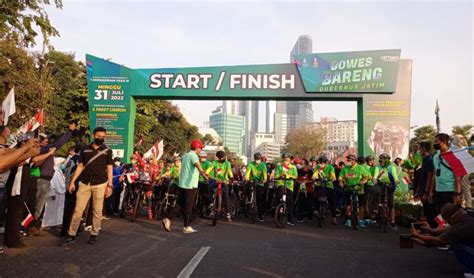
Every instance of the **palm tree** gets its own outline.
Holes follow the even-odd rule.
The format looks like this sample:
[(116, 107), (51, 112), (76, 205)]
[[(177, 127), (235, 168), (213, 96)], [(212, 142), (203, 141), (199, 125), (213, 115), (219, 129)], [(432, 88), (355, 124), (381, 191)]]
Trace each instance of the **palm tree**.
[(416, 136), (417, 141), (421, 142), (422, 141), (433, 141), (435, 136), (436, 136), (436, 129), (431, 125), (426, 125), (428, 126), (423, 126), (418, 128), (414, 130), (415, 138)]
[(452, 130), (452, 134), (455, 135), (459, 135), (463, 136), (470, 146), (470, 143), (471, 145), (470, 139), (472, 131), (471, 133), (471, 131), (473, 127), (473, 125), (465, 125), (461, 126), (453, 126)]

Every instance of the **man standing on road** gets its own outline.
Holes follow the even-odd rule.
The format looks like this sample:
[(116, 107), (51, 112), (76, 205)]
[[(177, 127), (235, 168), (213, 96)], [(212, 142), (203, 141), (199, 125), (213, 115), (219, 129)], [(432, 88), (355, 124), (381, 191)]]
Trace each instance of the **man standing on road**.
[[(179, 194), (181, 209), (183, 213), (184, 224), (183, 229), (183, 233), (193, 233), (198, 232), (190, 226), (191, 215), (197, 192), (199, 178), (199, 174), (203, 175), (207, 180), (209, 178), (202, 168), (199, 160), (198, 155), (202, 150), (205, 147), (199, 139), (194, 139), (191, 144), (191, 151), (184, 155), (182, 159), (180, 176), (179, 181)], [(171, 220), (166, 217), (163, 221), (163, 225), (166, 231), (171, 231)]]
[(451, 202), (457, 205), (461, 205), (461, 178), (455, 176), (451, 167), (448, 162), (443, 159), (442, 154), (449, 151), (449, 135), (442, 133), (437, 135), (436, 135), (434, 144), (433, 145), (434, 149), (440, 151), (433, 156), (433, 162), (435, 178), (431, 180), (429, 199), (430, 201), (434, 201), (436, 207), (437, 213), (441, 213), (441, 208), (447, 203)]
[(111, 197), (113, 185), (113, 166), (114, 162), (112, 158), (112, 151), (104, 143), (106, 135), (106, 130), (102, 127), (97, 127), (93, 133), (94, 139), (93, 143), (85, 147), (80, 156), (78, 165), (73, 177), (70, 182), (68, 191), (71, 193), (76, 190), (76, 180), (79, 180), (78, 184), (76, 205), (68, 233), (68, 236), (59, 243), (61, 247), (75, 242), (76, 234), (80, 224), (83, 213), (91, 196), (92, 198), (93, 220), (89, 244), (96, 244), (97, 238), (101, 225), (102, 215), (104, 200), (104, 194), (106, 198)]

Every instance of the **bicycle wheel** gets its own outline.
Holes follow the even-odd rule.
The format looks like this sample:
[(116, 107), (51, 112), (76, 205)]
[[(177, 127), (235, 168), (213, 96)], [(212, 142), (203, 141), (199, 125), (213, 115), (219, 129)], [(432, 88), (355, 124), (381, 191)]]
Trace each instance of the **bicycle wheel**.
[(127, 189), (124, 195), (122, 206), (120, 210), (120, 216), (123, 218), (125, 218), (127, 214), (127, 213), (130, 209), (131, 206), (130, 201), (130, 191), (128, 190)]
[(275, 211), (275, 217), (274, 215), (276, 226), (279, 228), (284, 228), (286, 224), (287, 220), (286, 211), (286, 204), (284, 203), (279, 203), (276, 208)]
[(142, 193), (141, 193), (136, 197), (135, 202), (133, 207), (133, 211), (130, 222), (134, 222), (135, 219), (138, 215), (138, 210), (140, 206), (140, 204), (143, 198)]
[(358, 229), (358, 212), (357, 205), (356, 201), (355, 203), (353, 202), (351, 206), (351, 224), (353, 229), (356, 230)]
[(388, 224), (387, 209), (385, 206), (383, 206), (380, 208), (381, 220), (381, 228), (384, 233), (387, 233)]
[(235, 220), (237, 218), (238, 212), (238, 202), (239, 202), (236, 196), (232, 196), (230, 200), (230, 206), (231, 206), (230, 210), (231, 218)]
[(158, 215), (158, 219), (164, 219), (164, 216), (166, 212), (168, 205), (168, 197), (164, 197), (160, 204)]
[(251, 223), (254, 224), (255, 224), (257, 215), (257, 209), (256, 200), (255, 196), (253, 196), (252, 201), (250, 207), (251, 216), (250, 214), (251, 219)]
[(221, 212), (222, 198), (220, 195), (217, 195), (216, 198), (216, 203), (214, 209), (214, 214), (212, 220), (212, 226), (216, 226), (217, 224), (217, 222)]
[(322, 228), (323, 223), (324, 224), (326, 212), (326, 204), (322, 202), (319, 204), (318, 217), (318, 224), (319, 228)]

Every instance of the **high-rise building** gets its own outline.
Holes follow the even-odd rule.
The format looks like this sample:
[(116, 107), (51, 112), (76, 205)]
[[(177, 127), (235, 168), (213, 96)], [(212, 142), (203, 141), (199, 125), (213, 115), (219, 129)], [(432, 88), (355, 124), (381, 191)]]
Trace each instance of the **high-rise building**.
[[(312, 103), (309, 101), (277, 101), (276, 110), (274, 121), (274, 130), (276, 137), (276, 142), (281, 143), (285, 143), (286, 137), (291, 131), (297, 128), (302, 127), (309, 123), (313, 122), (313, 116)], [(301, 35), (298, 39), (290, 54), (290, 61), (293, 62), (294, 55), (312, 53), (312, 38), (308, 35)]]
[(258, 124), (259, 110), (258, 101), (243, 101), (227, 100), (223, 102), (223, 113), (234, 115), (239, 115), (245, 117), (246, 122), (245, 137), (245, 148), (247, 152), (242, 154), (249, 156), (252, 150), (252, 143), (255, 135), (258, 131)]
[(246, 148), (245, 134), (246, 128), (246, 118), (243, 116), (224, 113), (222, 107), (218, 107), (212, 114), (209, 119), (210, 124), (210, 128), (214, 129), (219, 135), (222, 140), (223, 145), (229, 148), (230, 151), (239, 154), (245, 154)]
[(275, 134), (271, 133), (265, 133), (259, 132), (255, 134), (254, 137), (252, 144), (252, 152), (255, 152), (255, 149), (261, 144), (265, 142), (268, 143), (274, 143), (275, 141)]
[(281, 156), (281, 151), (284, 146), (285, 145), (277, 143), (271, 142), (262, 142), (255, 150), (255, 152), (258, 152), (262, 154), (262, 156), (266, 157), (268, 161), (272, 161)]

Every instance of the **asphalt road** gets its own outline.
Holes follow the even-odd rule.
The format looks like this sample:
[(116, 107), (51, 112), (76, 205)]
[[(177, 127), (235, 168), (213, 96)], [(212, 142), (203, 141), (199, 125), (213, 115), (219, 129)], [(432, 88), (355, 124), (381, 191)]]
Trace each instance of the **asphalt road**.
[[(416, 247), (412, 249), (398, 249), (400, 231), (394, 231), (384, 234), (374, 226), (361, 231), (352, 231), (341, 226), (326, 226), (321, 229), (317, 228), (311, 222), (283, 229), (276, 229), (271, 221), (254, 225), (244, 221), (240, 221), (229, 223), (219, 222), (217, 227), (210, 226), (210, 222), (203, 220), (196, 221), (194, 227), (200, 231), (195, 234), (185, 234), (181, 233), (182, 223), (178, 220), (174, 223), (172, 232), (165, 232), (159, 222), (140, 220), (133, 224), (120, 218), (103, 221), (103, 229), (96, 245), (87, 245), (88, 233), (81, 233), (75, 244), (65, 247), (57, 247), (56, 230), (45, 236), (24, 239), (28, 247), (23, 249), (10, 249), (0, 256), (0, 277), (177, 277), (199, 251), (204, 256), (192, 273), (191, 277), (390, 277), (463, 277), (463, 268), (456, 262), (454, 255), (432, 248)], [(203, 252), (202, 247), (209, 247), (207, 253)]]

